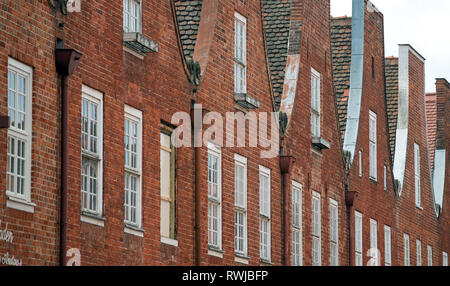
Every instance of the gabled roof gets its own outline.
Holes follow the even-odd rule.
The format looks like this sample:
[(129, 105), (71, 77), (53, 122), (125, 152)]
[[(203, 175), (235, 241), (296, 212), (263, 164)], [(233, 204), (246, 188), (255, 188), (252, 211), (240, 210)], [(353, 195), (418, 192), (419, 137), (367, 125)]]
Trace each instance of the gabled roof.
[(178, 24), (180, 36), (181, 41), (183, 50), (185, 57), (193, 57), (194, 50), (197, 38), (200, 21), (202, 6), (202, 1), (178, 0), (174, 0), (175, 6), (176, 15), (176, 19)]
[(276, 109), (279, 110), (283, 89), (285, 74), (286, 61), (288, 53), (288, 49), (291, 9), (291, 0), (283, 0), (279, 1), (267, 0), (262, 0), (263, 22), (266, 42), (269, 67)]
[(391, 151), (391, 155), (394, 156), (395, 152), (396, 132), (397, 127), (398, 111), (398, 81), (399, 77), (398, 72), (398, 58), (391, 57), (385, 59), (385, 67), (386, 89), (386, 96), (387, 110), (388, 126), (389, 138)]
[(347, 111), (350, 82), (351, 53), (352, 47), (352, 17), (342, 17), (340, 18), (332, 18), (331, 23), (331, 42), (333, 66), (333, 76), (339, 120), (339, 123), (342, 139), (344, 139), (347, 120)]

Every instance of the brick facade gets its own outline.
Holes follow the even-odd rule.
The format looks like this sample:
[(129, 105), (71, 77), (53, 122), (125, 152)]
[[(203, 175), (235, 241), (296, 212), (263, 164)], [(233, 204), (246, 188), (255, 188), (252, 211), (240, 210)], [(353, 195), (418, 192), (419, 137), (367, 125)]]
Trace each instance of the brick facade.
[[(362, 265), (369, 264), (369, 250), (371, 245), (370, 226), (370, 219), (375, 220), (377, 224), (377, 240), (380, 253), (379, 261), (384, 265), (384, 226), (394, 227), (393, 207), (395, 198), (395, 191), (393, 185), (392, 167), (387, 128), (387, 120), (385, 95), (384, 52), (383, 17), (381, 13), (375, 12), (371, 13), (364, 8), (364, 46), (363, 69), (363, 77), (362, 96), (359, 118), (358, 136), (355, 149), (353, 162), (348, 170), (348, 190), (358, 192), (354, 205), (350, 210), (351, 228), (352, 235), (351, 240), (352, 252), (355, 248), (355, 212), (362, 213)], [(351, 55), (352, 45), (352, 34), (344, 31), (352, 27), (352, 18), (333, 19), (333, 42), (334, 74), (337, 79), (336, 94), (341, 123), (341, 131), (347, 132), (348, 119), (350, 79), (350, 67), (347, 58)], [(370, 176), (369, 143), (369, 111), (376, 113), (377, 134), (376, 139), (377, 169), (375, 178)], [(387, 166), (387, 190), (384, 189), (384, 166)], [(397, 250), (396, 244), (392, 243), (392, 258)], [(355, 266), (355, 257), (352, 253), (351, 264)], [(360, 177), (360, 168), (363, 172)]]
[[(363, 81), (361, 109), (354, 160), (350, 167), (343, 145), (347, 126), (352, 40), (352, 18), (331, 19), (329, 0), (233, 1), (188, 1), (184, 0), (142, 1), (142, 35), (159, 44), (157, 52), (138, 54), (123, 44), (123, 1), (82, 1), (81, 12), (70, 12), (66, 15), (51, 9), (46, 1), (19, 1), (1, 3), (0, 18), (4, 26), (0, 33), (0, 115), (8, 115), (8, 58), (14, 59), (33, 68), (32, 105), (31, 201), (34, 205), (32, 213), (11, 207), (6, 192), (0, 192), (0, 230), (4, 232), (0, 245), (0, 258), (15, 258), (22, 265), (59, 265), (60, 243), (61, 159), (61, 81), (55, 67), (55, 53), (58, 43), (83, 53), (80, 63), (68, 82), (69, 113), (68, 140), (68, 213), (67, 249), (80, 249), (81, 265), (293, 265), (292, 198), (293, 181), (302, 185), (302, 265), (313, 264), (313, 192), (320, 193), (321, 251), (320, 265), (330, 265), (330, 200), (336, 201), (338, 208), (338, 265), (354, 265), (354, 210), (363, 213), (363, 263), (367, 264), (370, 245), (369, 219), (376, 219), (380, 263), (384, 265), (384, 225), (392, 227), (392, 265), (403, 265), (403, 232), (410, 235), (411, 265), (415, 265), (415, 239), (422, 239), (422, 262), (426, 265), (426, 245), (433, 246), (433, 265), (442, 264), (442, 251), (449, 252), (448, 217), (448, 199), (445, 191), (442, 212), (438, 220), (433, 195), (427, 137), (423, 63), (413, 50), (409, 54), (409, 128), (405, 176), (400, 197), (394, 185), (394, 159), (398, 109), (399, 59), (384, 59), (383, 14), (365, 9)], [(221, 249), (213, 249), (208, 242), (208, 147), (184, 147), (176, 149), (175, 184), (176, 246), (162, 241), (160, 233), (161, 196), (160, 157), (160, 134), (163, 126), (174, 128), (171, 117), (178, 112), (192, 114), (194, 104), (201, 104), (204, 114), (211, 111), (224, 117), (231, 112), (278, 113), (287, 117), (287, 128), (282, 137), (280, 155), (267, 159), (261, 158), (262, 147), (251, 148), (246, 137), (246, 148), (226, 147), (224, 141), (214, 141), (221, 147)], [(86, 87), (102, 93), (103, 111), (103, 164), (101, 217), (91, 217), (81, 213), (82, 163), (82, 93)], [(124, 222), (125, 155), (124, 144), (124, 106), (130, 106), (142, 112), (142, 223), (139, 229), (128, 230)], [(247, 158), (247, 220), (248, 258), (235, 254), (235, 154)], [(235, 61), (235, 13), (246, 19), (246, 93), (260, 104), (256, 109), (242, 107), (236, 100), (233, 74)], [(260, 166), (270, 169), (270, 261), (260, 259)], [(449, 85), (444, 79), (437, 79), (436, 147), (449, 149), (445, 124)], [(320, 144), (313, 143), (311, 125), (311, 84), (312, 68), (320, 75)], [(369, 109), (377, 114), (377, 180), (369, 179)], [(414, 201), (414, 141), (421, 146), (422, 209), (416, 208)], [(6, 188), (8, 129), (0, 130), (0, 186)], [(283, 176), (280, 158), (292, 155), (296, 160), (287, 176)], [(346, 194), (350, 191), (359, 191), (353, 206), (346, 206)], [(196, 62), (201, 69), (200, 85), (192, 82)], [(359, 177), (358, 150), (363, 154), (363, 177)], [(387, 189), (384, 189), (384, 165), (387, 169)], [(269, 138), (273, 128), (268, 121), (267, 131)], [(204, 124), (201, 131), (206, 131), (211, 126)], [(7, 239), (9, 233), (14, 236), (12, 241)], [(247, 121), (246, 130), (252, 129)]]

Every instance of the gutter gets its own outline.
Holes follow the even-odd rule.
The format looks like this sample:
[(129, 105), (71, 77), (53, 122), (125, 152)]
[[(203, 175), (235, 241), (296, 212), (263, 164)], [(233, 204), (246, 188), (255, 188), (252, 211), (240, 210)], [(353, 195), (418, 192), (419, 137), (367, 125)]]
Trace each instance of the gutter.
[(296, 158), (292, 156), (287, 156), (281, 155), (279, 160), (281, 175), (282, 173), (282, 238), (284, 242), (283, 253), (283, 266), (289, 266), (290, 262), (290, 246), (291, 246), (289, 234), (290, 225), (289, 214), (289, 205), (290, 200), (289, 191), (289, 179), (292, 168), (296, 160)]
[(82, 56), (81, 53), (73, 49), (67, 49), (57, 48), (55, 51), (55, 55), (56, 69), (58, 74), (61, 78), (61, 112), (62, 110), (61, 119), (61, 195), (60, 218), (60, 261), (59, 259), (60, 266), (65, 266), (67, 263), (66, 249), (67, 245), (67, 204), (68, 176), (67, 172), (68, 166), (68, 88), (69, 76), (74, 73)]

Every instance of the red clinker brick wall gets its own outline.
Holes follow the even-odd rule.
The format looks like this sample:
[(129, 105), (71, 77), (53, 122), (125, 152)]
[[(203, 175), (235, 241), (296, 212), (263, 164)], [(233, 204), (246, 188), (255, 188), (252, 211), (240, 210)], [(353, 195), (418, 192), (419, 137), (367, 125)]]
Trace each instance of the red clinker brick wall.
[(450, 196), (448, 190), (450, 186), (450, 165), (449, 167), (450, 157), (449, 155), (450, 151), (450, 118), (448, 115), (448, 111), (450, 108), (450, 83), (444, 78), (436, 79), (436, 94), (437, 116), (437, 139), (436, 144), (437, 148), (441, 149), (446, 148), (446, 173), (444, 187), (443, 207), (441, 215), (439, 219), (440, 241), (441, 250), (439, 254), (439, 265), (442, 265), (442, 252), (450, 253)]
[(33, 68), (33, 82), (32, 101), (33, 105), (32, 118), (33, 123), (32, 138), (31, 187), (31, 199), (36, 205), (32, 214), (6, 207), (7, 135), (7, 129), (0, 129), (0, 218), (2, 231), (6, 228), (13, 233), (14, 238), (12, 244), (0, 241), (0, 254), (2, 258), (7, 252), (10, 258), (22, 259), (22, 265), (56, 265), (58, 258), (58, 236), (59, 168), (60, 163), (59, 150), (59, 108), (60, 102), (53, 53), (55, 46), (55, 32), (56, 22), (53, 14), (45, 1), (32, 1), (18, 0), (16, 1), (6, 1), (1, 4), (0, 15), (1, 28), (0, 35), (0, 115), (8, 115), (8, 97), (8, 56)]
[[(395, 227), (393, 213), (395, 194), (393, 184), (392, 165), (390, 154), (386, 108), (385, 89), (383, 15), (377, 12), (372, 13), (365, 9), (364, 46), (364, 61), (363, 84), (361, 107), (358, 136), (353, 163), (349, 171), (349, 191), (355, 191), (359, 193), (351, 210), (351, 228), (353, 238), (352, 245), (352, 261), (355, 261), (354, 253), (355, 245), (354, 237), (355, 227), (354, 217), (356, 210), (363, 215), (362, 227), (363, 235), (363, 265), (367, 265), (370, 258), (367, 254), (370, 247), (370, 219), (377, 220), (377, 240), (380, 253), (380, 264), (384, 266), (384, 225), (392, 227), (392, 262), (395, 266), (396, 261), (394, 258), (399, 248), (395, 243)], [(377, 181), (370, 179), (369, 141), (369, 109), (377, 114)], [(359, 151), (362, 151), (362, 179), (359, 175)], [(384, 190), (384, 165), (387, 165), (387, 191)], [(374, 69), (372, 77), (372, 57), (374, 61)]]
[[(292, 115), (283, 144), (285, 155), (293, 155), (296, 159), (289, 183), (289, 195), (292, 200), (292, 180), (302, 184), (303, 188), (302, 204), (303, 244), (303, 265), (312, 265), (312, 191), (321, 193), (322, 233), (322, 266), (330, 265), (330, 230), (329, 213), (330, 198), (338, 202), (339, 247), (339, 265), (346, 265), (348, 261), (348, 246), (347, 242), (348, 232), (344, 191), (345, 191), (344, 181), (345, 175), (343, 165), (342, 144), (340, 140), (332, 78), (330, 32), (330, 1), (304, 0), (295, 0), (292, 4), (291, 20), (300, 20), (302, 24), (300, 67), (295, 101)], [(322, 114), (321, 131), (322, 137), (331, 144), (330, 150), (319, 151), (312, 147), (311, 132), (311, 85), (311, 67), (321, 74), (321, 105)], [(292, 240), (292, 233), (289, 229), (290, 242)], [(290, 205), (290, 217), (292, 217), (292, 210)], [(291, 263), (292, 257), (287, 260)]]
[[(219, 1), (216, 25), (212, 27), (214, 35), (200, 87), (195, 94), (187, 79), (170, 1), (145, 1), (143, 7), (143, 34), (159, 43), (159, 52), (147, 54), (142, 60), (122, 49), (122, 1), (82, 1), (82, 13), (72, 13), (64, 17), (52, 11), (46, 1), (15, 0), (1, 3), (0, 20), (4, 27), (0, 30), (0, 115), (7, 115), (7, 69), (9, 56), (33, 68), (33, 128), (31, 198), (36, 205), (34, 215), (7, 208), (5, 191), (0, 191), (0, 229), (7, 227), (14, 235), (13, 244), (0, 241), (0, 257), (7, 253), (22, 260), (24, 265), (55, 265), (59, 264), (60, 140), (60, 90), (54, 56), (56, 36), (64, 40), (64, 47), (77, 49), (83, 53), (80, 65), (69, 81), (69, 171), (68, 248), (80, 248), (82, 265), (194, 265), (194, 174), (194, 150), (190, 147), (177, 149), (177, 165), (176, 200), (178, 248), (160, 243), (160, 138), (161, 122), (170, 122), (173, 114), (179, 111), (190, 112), (192, 99), (208, 110), (222, 113), (239, 111), (233, 100), (234, 12), (238, 12), (247, 18), (247, 92), (261, 102), (258, 112), (273, 112), (273, 105), (264, 48), (260, 1)], [(352, 233), (354, 209), (363, 213), (363, 245), (364, 265), (368, 259), (365, 254), (370, 244), (369, 218), (377, 219), (378, 225), (378, 246), (384, 263), (384, 224), (392, 227), (392, 265), (403, 265), (403, 232), (410, 234), (411, 266), (416, 263), (415, 239), (422, 239), (422, 262), (426, 263), (426, 245), (433, 245), (433, 264), (442, 263), (442, 251), (450, 252), (448, 198), (445, 192), (443, 212), (438, 222), (434, 213), (426, 147), (425, 112), (423, 82), (423, 65), (414, 55), (410, 54), (410, 133), (405, 181), (402, 196), (397, 198), (394, 192), (384, 93), (383, 20), (381, 14), (366, 12), (363, 100), (358, 141), (355, 153), (363, 150), (363, 179), (359, 178), (357, 154), (349, 174), (349, 191), (359, 191), (352, 213)], [(329, 21), (330, 3), (325, 0), (293, 0), (293, 19), (302, 21), (301, 61), (296, 103), (284, 145), (285, 154), (294, 155), (297, 159), (290, 179), (303, 184), (303, 263), (310, 266), (312, 258), (311, 196), (313, 190), (322, 193), (322, 265), (329, 265), (329, 198), (339, 202), (339, 248), (340, 266), (348, 263), (348, 228), (344, 195), (345, 173), (332, 84)], [(271, 169), (271, 258), (274, 265), (282, 264), (282, 206), (281, 181), (278, 158), (260, 159), (260, 148), (222, 148), (222, 215), (223, 259), (208, 256), (207, 214), (207, 148), (201, 148), (200, 179), (201, 196), (201, 265), (236, 265), (234, 251), (234, 153), (248, 157), (248, 234), (250, 265), (260, 265), (259, 237), (259, 164)], [(103, 93), (104, 116), (103, 121), (103, 206), (106, 226), (101, 227), (81, 222), (81, 85), (86, 85)], [(125, 104), (143, 111), (143, 167), (142, 172), (143, 200), (142, 227), (146, 230), (143, 238), (124, 233), (123, 188), (124, 166), (123, 125)], [(322, 135), (332, 145), (320, 154), (311, 148), (310, 104), (310, 72), (311, 66), (322, 74)], [(449, 125), (445, 110), (449, 110), (449, 83), (442, 79), (437, 79), (437, 146), (448, 146)], [(369, 180), (369, 108), (378, 114), (378, 183)], [(423, 211), (414, 207), (414, 140), (421, 146), (421, 174)], [(0, 162), (6, 162), (7, 130), (0, 129)], [(383, 190), (383, 164), (388, 167), (388, 191)], [(374, 56), (376, 77), (372, 78), (371, 62)], [(0, 186), (6, 187), (6, 176), (0, 175)], [(6, 163), (1, 163), (0, 174), (6, 173)]]

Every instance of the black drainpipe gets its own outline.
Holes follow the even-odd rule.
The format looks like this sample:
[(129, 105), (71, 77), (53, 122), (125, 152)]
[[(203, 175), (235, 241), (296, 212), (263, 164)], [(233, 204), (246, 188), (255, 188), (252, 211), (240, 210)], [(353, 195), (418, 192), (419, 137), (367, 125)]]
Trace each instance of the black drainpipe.
[(68, 182), (67, 178), (68, 156), (68, 82), (69, 76), (73, 74), (78, 65), (82, 55), (81, 53), (73, 49), (67, 49), (57, 48), (55, 51), (56, 69), (58, 74), (61, 78), (61, 108), (62, 112), (61, 119), (61, 187), (60, 225), (60, 266), (65, 266), (67, 258), (66, 254), (67, 238), (67, 196)]
[(290, 221), (289, 210), (290, 202), (289, 197), (290, 199), (289, 186), (290, 186), (289, 177), (296, 159), (295, 157), (291, 156), (280, 155), (279, 160), (279, 164), (282, 177), (281, 176), (282, 182), (282, 232), (283, 248), (282, 261), (284, 266), (289, 266), (290, 262), (290, 239), (289, 235)]
[(10, 127), (10, 120), (9, 116), (0, 116), (0, 129), (6, 129)]
[(348, 191), (348, 186), (346, 183), (345, 189), (346, 187), (345, 196), (345, 201), (347, 208), (347, 216), (348, 238), (348, 266), (354, 266), (353, 253), (353, 248), (352, 248), (354, 244), (355, 235), (352, 231), (353, 220), (352, 219), (353, 215), (352, 214), (352, 210), (355, 200), (356, 196), (357, 198), (358, 192), (356, 191)]

